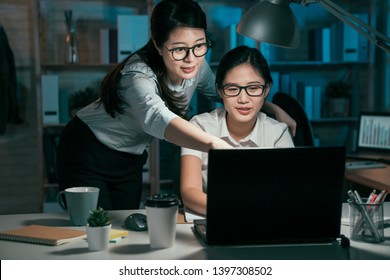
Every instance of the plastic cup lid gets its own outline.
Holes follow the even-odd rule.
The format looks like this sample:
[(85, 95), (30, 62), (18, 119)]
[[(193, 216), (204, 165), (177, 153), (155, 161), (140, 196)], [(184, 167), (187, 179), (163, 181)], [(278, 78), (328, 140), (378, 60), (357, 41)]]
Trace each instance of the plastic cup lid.
[(178, 196), (174, 194), (164, 193), (159, 193), (161, 194), (156, 194), (152, 196), (147, 197), (145, 201), (145, 206), (150, 207), (155, 207), (159, 208), (168, 207), (179, 205), (179, 201)]

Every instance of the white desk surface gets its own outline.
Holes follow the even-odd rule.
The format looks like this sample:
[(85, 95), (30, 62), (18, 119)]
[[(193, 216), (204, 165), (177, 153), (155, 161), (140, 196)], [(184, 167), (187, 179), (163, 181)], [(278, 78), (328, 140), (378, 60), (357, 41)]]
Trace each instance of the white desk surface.
[[(284, 259), (296, 259), (300, 260), (311, 259), (343, 259), (348, 258), (348, 254), (351, 259), (390, 259), (390, 228), (385, 229), (385, 242), (378, 244), (374, 244), (351, 241), (349, 252), (337, 245), (328, 245), (270, 246), (207, 246), (193, 233), (193, 224), (177, 224), (177, 231), (175, 244), (171, 248), (156, 250), (150, 248), (148, 233), (130, 231), (129, 236), (118, 243), (110, 243), (107, 251), (89, 252), (86, 240), (80, 240), (58, 246), (49, 246), (0, 240), (0, 260), (31, 260), (35, 259), (42, 260), (58, 259), (63, 260), (72, 260), (85, 259), (96, 260), (100, 259), (105, 260), (117, 259), (158, 260), (166, 259), (171, 260), (180, 259), (184, 260), (231, 259), (266, 259), (271, 260)], [(70, 227), (70, 222), (67, 213), (40, 213), (34, 214), (0, 215), (0, 230), (8, 230), (33, 224)], [(126, 217), (133, 212), (144, 212), (144, 210), (123, 210), (111, 212), (114, 221), (113, 228), (122, 229), (121, 226)], [(345, 225), (348, 215), (348, 205), (344, 204), (341, 233), (349, 237), (349, 227)], [(390, 203), (385, 204), (385, 217), (390, 217)], [(80, 229), (85, 227), (73, 227)]]

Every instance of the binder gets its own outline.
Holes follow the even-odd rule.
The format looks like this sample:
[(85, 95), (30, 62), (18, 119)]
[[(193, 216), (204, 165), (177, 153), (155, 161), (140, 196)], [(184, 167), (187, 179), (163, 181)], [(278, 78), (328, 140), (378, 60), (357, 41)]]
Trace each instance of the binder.
[(309, 60), (313, 61), (330, 62), (331, 60), (331, 28), (327, 27), (323, 28), (319, 28), (309, 31)]
[(59, 124), (59, 90), (58, 75), (42, 75), (41, 80), (42, 91), (42, 95), (43, 123), (46, 124)]
[(118, 60), (119, 62), (126, 58), (130, 54), (134, 52), (144, 46), (148, 42), (149, 38), (149, 21), (147, 15), (117, 15), (118, 45)]
[(104, 64), (117, 63), (118, 61), (118, 41), (117, 37), (118, 37), (116, 29), (110, 29), (104, 28), (106, 29), (100, 29), (100, 53), (101, 63)]
[(318, 120), (321, 119), (322, 100), (322, 90), (321, 86), (313, 86), (313, 116), (312, 116), (314, 120)]
[(236, 47), (237, 47), (237, 41), (238, 41), (237, 37), (236, 28), (236, 24), (232, 24), (228, 26), (227, 27), (225, 31), (225, 52), (227, 52)]
[(337, 62), (341, 62), (343, 58), (342, 59), (343, 45), (343, 27), (344, 23), (342, 22), (336, 22), (338, 23), (333, 23), (330, 28), (331, 30), (331, 61)]
[(309, 85), (306, 85), (304, 91), (304, 108), (306, 112), (308, 119), (311, 120), (313, 119), (313, 101), (314, 97), (313, 90), (313, 86)]
[(268, 94), (267, 99), (268, 100), (272, 100), (274, 95), (279, 91), (280, 91), (280, 72), (272, 71), (271, 74), (273, 81), (273, 83)]

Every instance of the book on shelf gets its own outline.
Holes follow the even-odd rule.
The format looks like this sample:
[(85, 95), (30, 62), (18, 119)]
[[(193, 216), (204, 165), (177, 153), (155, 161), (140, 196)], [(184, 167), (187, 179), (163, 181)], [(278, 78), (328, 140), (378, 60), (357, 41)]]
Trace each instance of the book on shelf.
[(343, 40), (343, 27), (344, 23), (342, 22), (337, 22), (330, 25), (331, 32), (331, 61), (338, 62), (342, 61)]
[(259, 48), (261, 52), (269, 64), (275, 61), (276, 61), (275, 47), (268, 43), (262, 42), (259, 43)]
[[(343, 61), (353, 62), (362, 61), (368, 61), (368, 40), (357, 32), (355, 29), (345, 24), (343, 26), (343, 42), (342, 57)], [(354, 14), (357, 18), (367, 23), (368, 19), (368, 13), (360, 13), (358, 14)]]
[(280, 91), (286, 93), (291, 93), (290, 82), (290, 74), (288, 73), (280, 73), (279, 90)]
[(21, 242), (38, 244), (55, 246), (63, 244), (68, 243), (75, 240), (80, 240), (86, 238), (86, 232), (82, 230), (78, 230), (60, 227), (47, 226), (37, 225), (31, 225), (11, 230), (5, 231), (0, 232), (0, 239), (5, 240)]
[(256, 48), (257, 43), (254, 39), (244, 36), (238, 33), (237, 34), (236, 28), (237, 30), (237, 24), (231, 24), (226, 27), (225, 32), (225, 51), (227, 52), (232, 49), (238, 46), (242, 46), (244, 45), (252, 48)]
[(118, 45), (117, 39), (118, 33), (116, 29), (113, 29), (104, 28), (100, 29), (100, 55), (101, 63), (104, 64), (117, 63), (118, 61)]
[[(360, 34), (353, 28), (346, 24), (342, 22), (335, 22), (330, 25), (330, 61), (339, 62), (343, 61), (348, 62), (366, 62), (368, 59), (368, 41), (365, 37)], [(353, 14), (355, 16), (364, 22), (368, 23), (368, 14), (366, 13)]]
[(290, 96), (298, 101), (297, 96), (297, 85), (298, 81), (294, 79), (291, 79), (290, 86), (290, 90), (289, 94)]
[(327, 27), (323, 28), (317, 28), (309, 31), (308, 40), (309, 38), (309, 60), (313, 61), (330, 62), (331, 60), (331, 28)]
[[(358, 60), (362, 62), (364, 62), (368, 61), (368, 56), (369, 58), (368, 51), (368, 47), (369, 49), (368, 43), (369, 45), (368, 39), (360, 34), (359, 33), (358, 52), (358, 56), (359, 54)], [(366, 13), (360, 13), (356, 15), (359, 19), (367, 23), (368, 23), (368, 14)]]
[(309, 85), (299, 82), (298, 81), (297, 86), (298, 101), (302, 104), (303, 109), (304, 109), (309, 120), (316, 120), (321, 119), (322, 115), (322, 90), (321, 86)]
[(274, 71), (272, 71), (271, 74), (273, 80), (273, 84), (272, 84), (271, 88), (267, 97), (268, 100), (272, 100), (274, 95), (279, 91), (280, 91), (280, 72)]
[(59, 124), (59, 80), (58, 75), (42, 75), (41, 78), (42, 100), (42, 118), (44, 124)]
[(149, 19), (147, 15), (117, 15), (117, 45), (118, 51), (117, 55), (118, 57), (118, 61), (122, 61), (129, 55), (144, 46), (148, 42), (149, 38)]
[(313, 119), (313, 87), (309, 85), (305, 85), (304, 94), (304, 108), (306, 113), (309, 120)]
[(237, 47), (237, 42), (238, 42), (236, 30), (236, 24), (231, 24), (226, 27), (225, 34), (225, 52), (227, 52), (236, 47)]
[(349, 62), (352, 61), (358, 61), (359, 56), (358, 51), (358, 47), (359, 37), (357, 31), (356, 31), (351, 27), (347, 25), (344, 25), (343, 32), (343, 42), (342, 57), (343, 61)]
[(313, 92), (312, 90), (313, 96), (313, 105), (312, 116), (314, 120), (318, 120), (321, 119), (322, 115), (322, 90), (321, 86), (313, 86)]

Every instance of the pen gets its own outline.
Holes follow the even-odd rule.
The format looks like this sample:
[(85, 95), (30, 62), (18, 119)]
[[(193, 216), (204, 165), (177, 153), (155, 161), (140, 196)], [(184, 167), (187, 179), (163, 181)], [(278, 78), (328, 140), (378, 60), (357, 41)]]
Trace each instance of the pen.
[(373, 197), (372, 196), (370, 203), (369, 201), (370, 204), (374, 204), (375, 201), (378, 195), (376, 194), (374, 194)]
[(374, 189), (369, 196), (367, 200), (367, 203), (373, 203), (371, 202), (375, 200), (372, 200), (372, 199), (376, 193), (376, 189)]
[(382, 190), (378, 195), (375, 200), (374, 203), (375, 204), (380, 203), (382, 199), (382, 198), (384, 195), (386, 191), (384, 190)]
[(379, 202), (383, 203), (388, 193), (387, 190), (382, 197), (381, 201)]
[(358, 198), (357, 198), (355, 193), (350, 190), (349, 189), (347, 193), (351, 200), (352, 200), (353, 204), (357, 204), (358, 200)]
[(375, 203), (379, 204), (384, 202), (385, 199), (388, 193), (386, 192), (388, 191), (382, 190), (376, 198), (374, 202)]
[(358, 203), (363, 203), (361, 198), (358, 192), (355, 190), (354, 192)]
[[(375, 188), (371, 193), (367, 200), (368, 205), (369, 204), (372, 204), (375, 200), (377, 196)], [(371, 212), (371, 206), (368, 206), (368, 208)]]
[[(366, 210), (358, 201), (358, 199), (354, 193), (350, 190), (347, 193), (349, 197), (350, 197), (352, 202), (361, 214), (367, 225), (370, 229), (371, 233), (375, 236), (375, 238), (379, 239), (380, 237), (379, 233), (376, 228), (372, 220), (368, 214)], [(356, 226), (354, 229), (354, 232), (360, 230), (360, 226)], [(357, 224), (360, 224), (360, 222), (357, 222)]]

